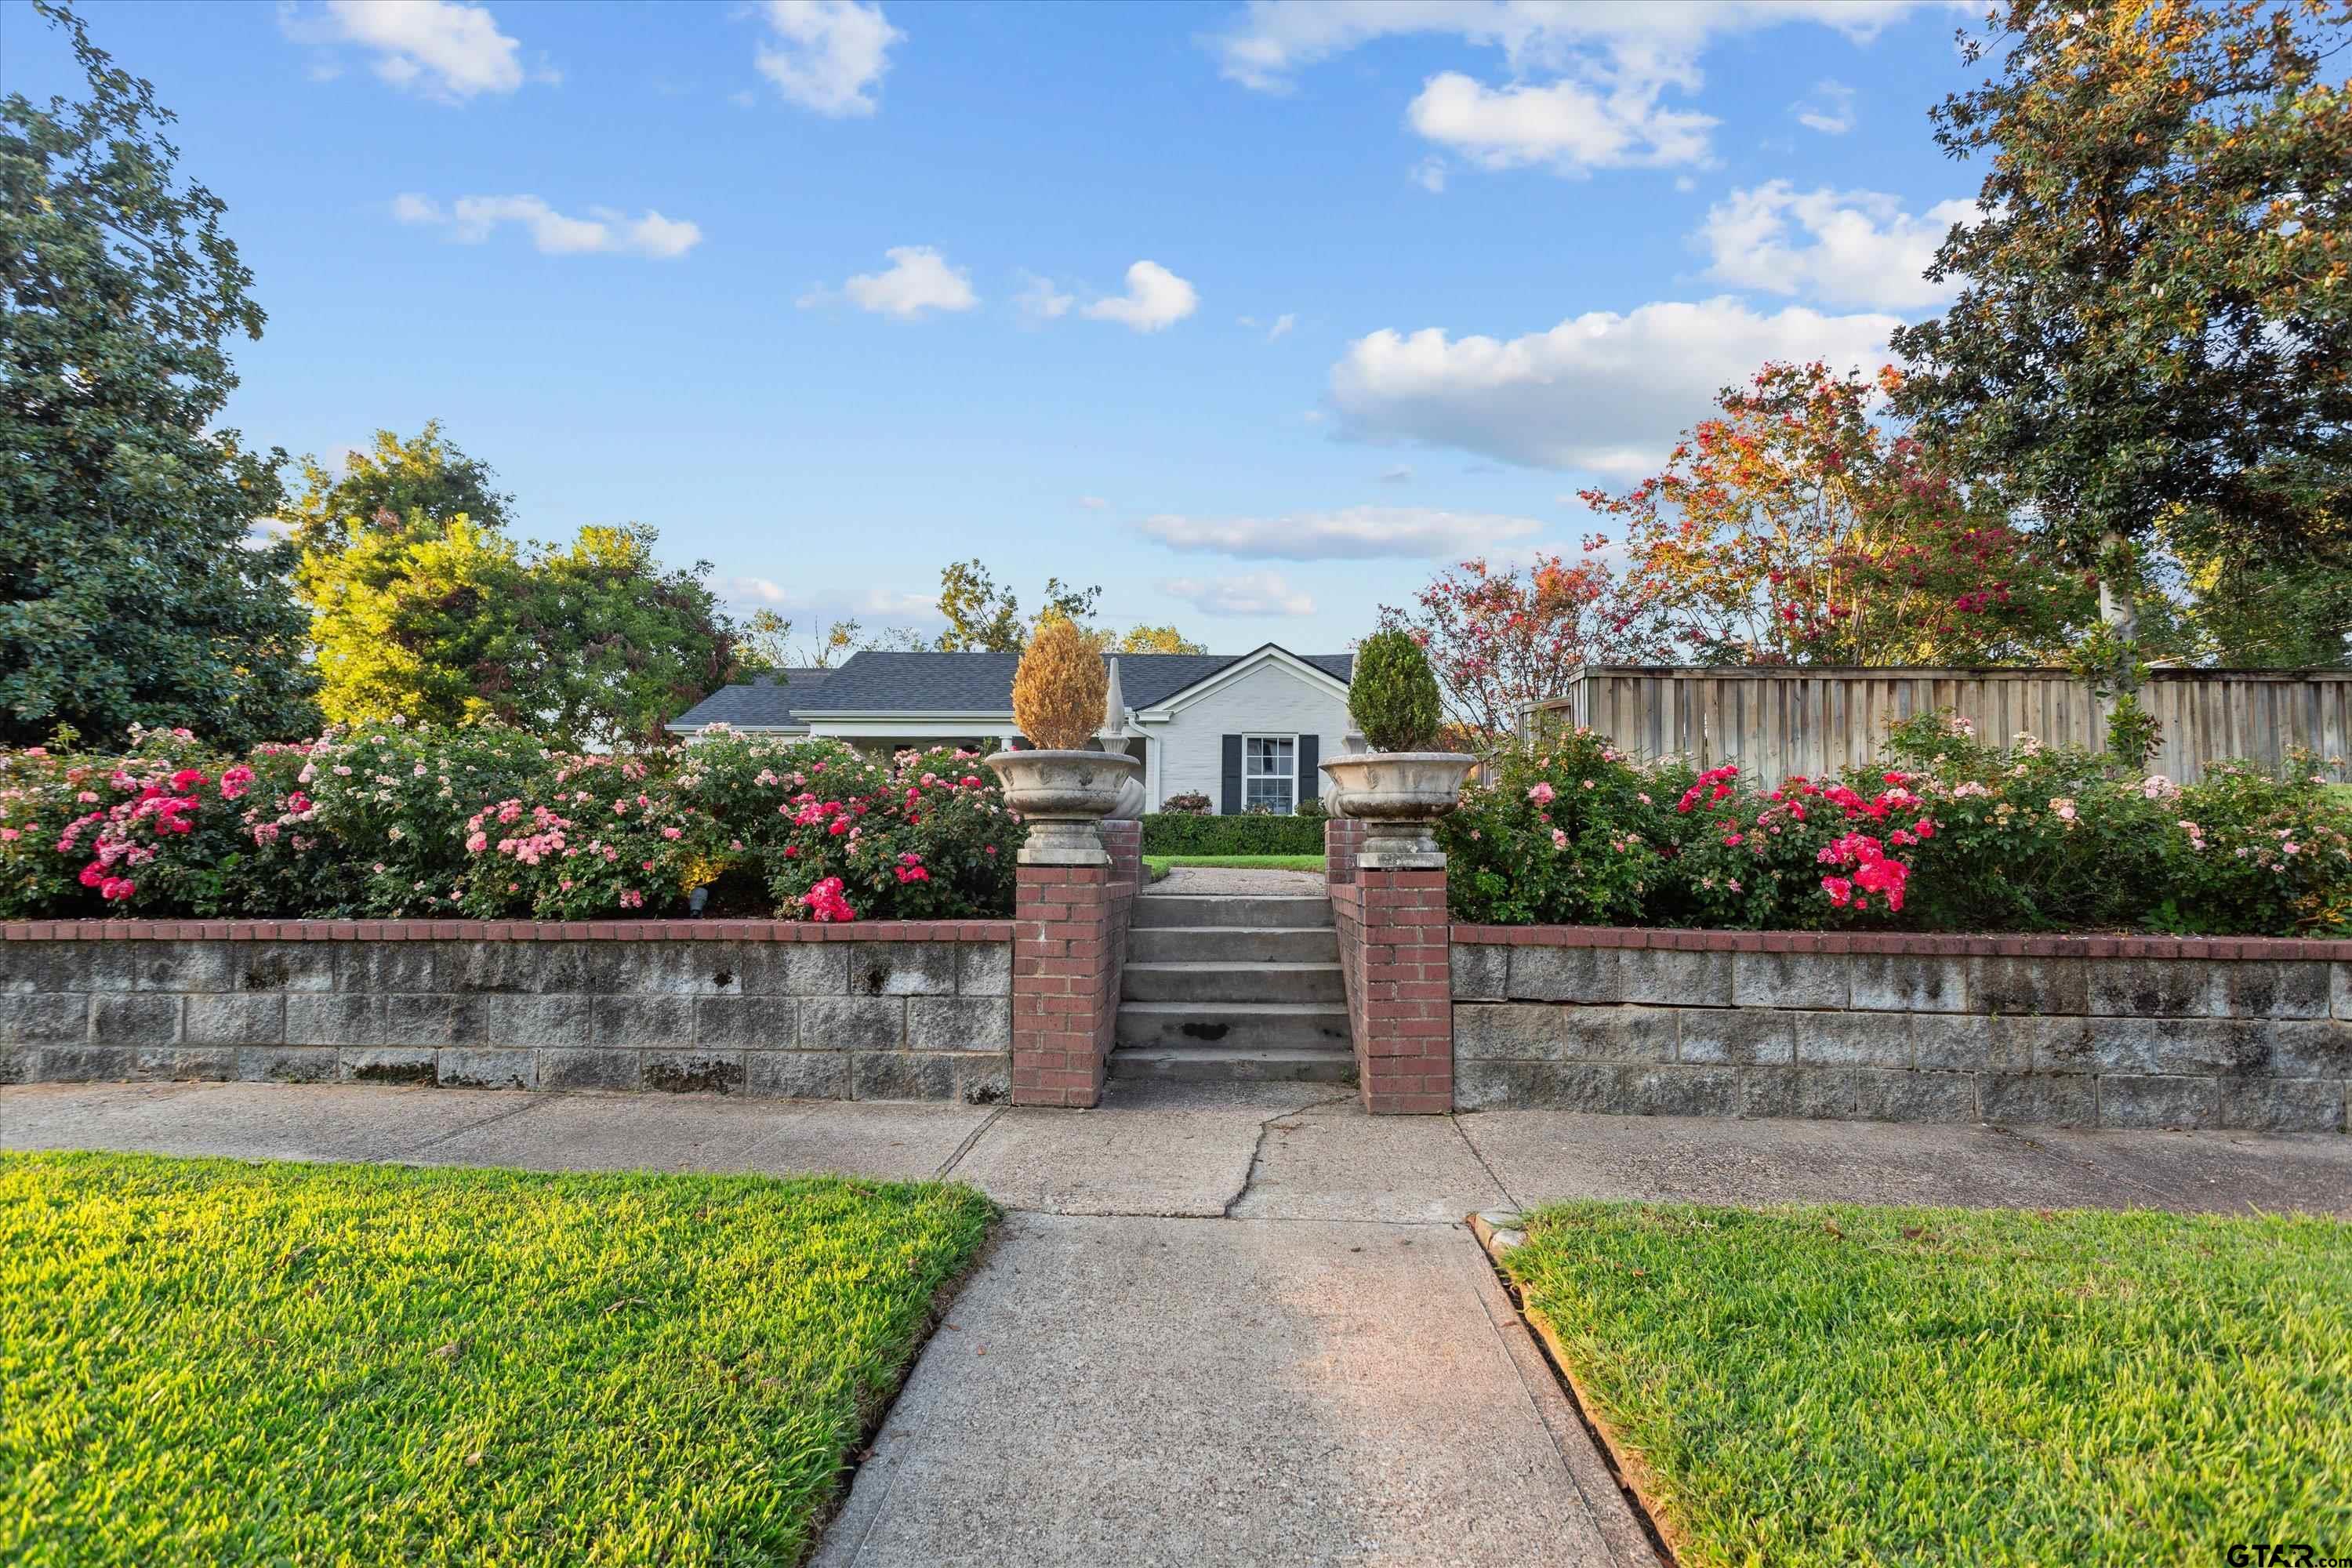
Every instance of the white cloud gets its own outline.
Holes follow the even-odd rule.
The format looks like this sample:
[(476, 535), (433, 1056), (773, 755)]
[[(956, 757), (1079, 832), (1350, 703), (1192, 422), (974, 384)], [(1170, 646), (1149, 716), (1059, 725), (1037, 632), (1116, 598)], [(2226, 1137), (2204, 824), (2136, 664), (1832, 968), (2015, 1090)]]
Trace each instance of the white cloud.
[(1057, 319), (1066, 314), (1076, 302), (1073, 296), (1057, 289), (1051, 279), (1024, 271), (1022, 275), (1026, 281), (1023, 291), (1016, 298), (1016, 304), (1024, 315), (1035, 322)]
[(758, 68), (790, 101), (818, 113), (836, 118), (871, 116), (878, 106), (871, 92), (888, 68), (887, 51), (906, 36), (886, 20), (880, 5), (847, 0), (768, 0), (761, 12), (773, 41), (761, 45), (754, 58)]
[(1255, 573), (1207, 580), (1190, 578), (1164, 579), (1159, 585), (1164, 592), (1187, 602), (1202, 614), (1220, 616), (1303, 616), (1314, 613), (1315, 602), (1308, 594), (1293, 588), (1278, 573)]
[(1288, 335), (1296, 327), (1296, 313), (1285, 312), (1278, 316), (1266, 332), (1266, 341), (1270, 342)]
[(1826, 26), (1858, 42), (1865, 42), (1915, 5), (1912, 0), (1684, 0), (1675, 5), (1630, 0), (1251, 0), (1236, 25), (1209, 40), (1225, 76), (1259, 90), (1286, 91), (1296, 70), (1387, 36), (1451, 34), (1475, 45), (1502, 47), (1514, 71), (1565, 68), (1582, 52), (1599, 52), (1615, 62), (1670, 78), (1686, 72), (1712, 38), (1800, 20)]
[(1297, 513), (1268, 518), (1195, 518), (1169, 513), (1151, 517), (1139, 526), (1146, 536), (1177, 550), (1217, 552), (1242, 558), (1300, 560), (1432, 557), (1487, 548), (1524, 539), (1542, 530), (1537, 521), (1496, 514), (1454, 512), (1433, 509), (1360, 506), (1335, 511)]
[(1833, 366), (1872, 368), (1883, 361), (1885, 338), (1902, 321), (1883, 314), (1827, 315), (1798, 307), (1762, 316), (1727, 296), (1700, 302), (1654, 302), (1626, 313), (1591, 312), (1507, 342), (1481, 335), (1452, 339), (1436, 328), (1406, 334), (1386, 329), (1356, 341), (1331, 372), (1329, 397), (1346, 433), (1366, 439), (1401, 439), (1456, 447), (1521, 464), (1635, 477), (1659, 466), (1679, 433), (1705, 416), (1720, 387), (1745, 380), (1768, 360), (1825, 361)]
[(1078, 504), (1083, 508), (1091, 510), (1098, 510), (1106, 509), (1109, 503), (1105, 498), (1088, 495), (1080, 497)]
[(1657, 103), (1661, 83), (1620, 85), (1605, 92), (1567, 79), (1541, 87), (1518, 82), (1495, 89), (1455, 71), (1432, 76), (1408, 108), (1408, 120), (1418, 132), (1490, 169), (1544, 163), (1568, 174), (1591, 168), (1693, 163), (1705, 159), (1715, 119), (1703, 114), (1666, 110)]
[(1411, 483), (1414, 477), (1414, 471), (1411, 466), (1399, 464), (1383, 470), (1378, 477), (1380, 482), (1389, 484)]
[[(1542, 163), (1570, 174), (1585, 168), (1689, 163), (1706, 159), (1712, 117), (1661, 106), (1664, 88), (1693, 94), (1704, 84), (1698, 60), (1716, 38), (1796, 22), (1824, 26), (1862, 43), (1913, 5), (1909, 0), (1253, 0), (1234, 26), (1209, 40), (1227, 78), (1265, 91), (1286, 91), (1297, 70), (1386, 36), (1444, 35), (1503, 51), (1511, 76), (1507, 85), (1490, 86), (1453, 69), (1431, 76), (1408, 112), (1414, 130), (1490, 169)], [(1444, 167), (1424, 163), (1412, 175), (1433, 192), (1444, 188)]]
[(1790, 110), (1801, 124), (1826, 134), (1838, 135), (1851, 131), (1855, 123), (1854, 112), (1856, 94), (1853, 89), (1832, 79), (1824, 79), (1815, 84), (1810, 94), (1791, 106)]
[[(453, 0), (330, 0), (315, 15), (287, 5), (279, 8), (280, 27), (289, 38), (324, 49), (349, 44), (373, 52), (373, 71), (387, 83), (446, 101), (461, 101), (484, 93), (510, 94), (529, 80), (560, 81), (560, 74), (545, 67), (528, 73), (521, 63), (520, 40), (501, 33), (488, 7)], [(328, 54), (308, 67), (313, 80), (330, 80), (341, 73), (341, 66)]]
[(394, 219), (404, 224), (446, 227), (450, 239), (466, 244), (484, 243), (499, 225), (512, 222), (527, 228), (538, 251), (551, 255), (598, 253), (633, 254), (664, 260), (682, 256), (700, 241), (703, 232), (692, 221), (670, 219), (651, 209), (634, 219), (614, 209), (596, 207), (584, 218), (564, 216), (536, 195), (466, 196), (457, 199), (446, 212), (430, 199), (415, 193), (402, 193), (391, 204)]
[(1103, 299), (1083, 308), (1080, 313), (1089, 319), (1118, 321), (1142, 333), (1160, 331), (1193, 313), (1199, 299), (1192, 284), (1148, 258), (1135, 262), (1126, 272), (1127, 294)]
[(1937, 203), (1916, 217), (1904, 212), (1897, 197), (1874, 192), (1796, 191), (1788, 181), (1774, 181), (1751, 190), (1737, 190), (1710, 208), (1696, 237), (1711, 257), (1707, 276), (1725, 284), (1834, 304), (1908, 310), (1937, 305), (1950, 296), (1957, 285), (1930, 283), (1922, 276), (1952, 224), (1974, 221), (1974, 202), (1961, 198)]
[(1443, 194), (1446, 187), (1447, 171), (1444, 162), (1440, 157), (1431, 156), (1423, 160), (1409, 171), (1409, 178), (1431, 194)]
[[(893, 265), (879, 273), (855, 275), (846, 280), (840, 292), (852, 303), (867, 311), (913, 320), (928, 310), (960, 311), (973, 308), (978, 301), (966, 271), (950, 265), (935, 247), (894, 247), (885, 253)], [(828, 303), (835, 297), (829, 290), (816, 289), (799, 298), (798, 304), (804, 308)]]

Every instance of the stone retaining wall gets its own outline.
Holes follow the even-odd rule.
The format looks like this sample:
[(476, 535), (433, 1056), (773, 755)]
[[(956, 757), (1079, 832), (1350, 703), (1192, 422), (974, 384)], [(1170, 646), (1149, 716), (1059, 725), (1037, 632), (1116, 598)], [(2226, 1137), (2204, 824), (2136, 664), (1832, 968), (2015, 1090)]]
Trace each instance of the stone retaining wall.
[(421, 1083), (492, 1088), (697, 1090), (825, 1099), (1000, 1100), (1009, 1092), (1013, 1001), (1012, 921), (873, 922), (828, 927), (760, 921), (619, 922), (29, 922), (0, 930), (0, 1083), (137, 1079)]
[(1451, 953), (1455, 1106), (1463, 1110), (1543, 1106), (1603, 1112), (2005, 1122), (2136, 1128), (2217, 1127), (2304, 1131), (2344, 1131), (2352, 1069), (2352, 943), (2095, 938), (2012, 939), (1454, 926)]

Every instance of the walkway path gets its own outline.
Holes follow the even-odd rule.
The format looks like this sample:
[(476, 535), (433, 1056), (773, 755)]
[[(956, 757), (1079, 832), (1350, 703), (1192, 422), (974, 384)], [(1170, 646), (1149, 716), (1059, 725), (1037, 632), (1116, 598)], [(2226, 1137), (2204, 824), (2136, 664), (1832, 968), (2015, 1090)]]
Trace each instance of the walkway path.
[(1462, 1215), (1556, 1197), (1672, 1198), (1714, 1202), (1866, 1201), (2043, 1207), (2304, 1208), (2352, 1215), (2352, 1139), (1595, 1117), (1538, 1111), (1374, 1121), (1322, 1087), (1120, 1085), (1096, 1112), (376, 1088), (183, 1084), (0, 1088), (0, 1147), (137, 1149), (176, 1153), (583, 1169), (639, 1168), (951, 1176), (974, 1183), (1015, 1212), (911, 1375), (817, 1561), (830, 1568), (908, 1563), (1648, 1563), (1646, 1542), (1465, 1229)]

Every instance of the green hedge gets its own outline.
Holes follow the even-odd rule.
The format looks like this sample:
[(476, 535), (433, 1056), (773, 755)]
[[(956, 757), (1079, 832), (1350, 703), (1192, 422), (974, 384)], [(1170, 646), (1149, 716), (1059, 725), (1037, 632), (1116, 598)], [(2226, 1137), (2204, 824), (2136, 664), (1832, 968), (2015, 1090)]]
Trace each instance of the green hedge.
[(1321, 855), (1324, 850), (1324, 817), (1267, 815), (1213, 816), (1165, 813), (1142, 816), (1142, 853), (1149, 855)]

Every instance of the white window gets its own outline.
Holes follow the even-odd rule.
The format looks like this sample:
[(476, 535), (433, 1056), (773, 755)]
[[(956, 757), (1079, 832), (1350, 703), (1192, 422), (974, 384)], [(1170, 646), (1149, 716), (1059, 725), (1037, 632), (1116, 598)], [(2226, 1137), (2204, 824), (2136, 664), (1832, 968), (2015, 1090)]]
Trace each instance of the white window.
[(1297, 798), (1296, 767), (1297, 736), (1244, 736), (1243, 752), (1243, 808), (1245, 813), (1293, 814)]

